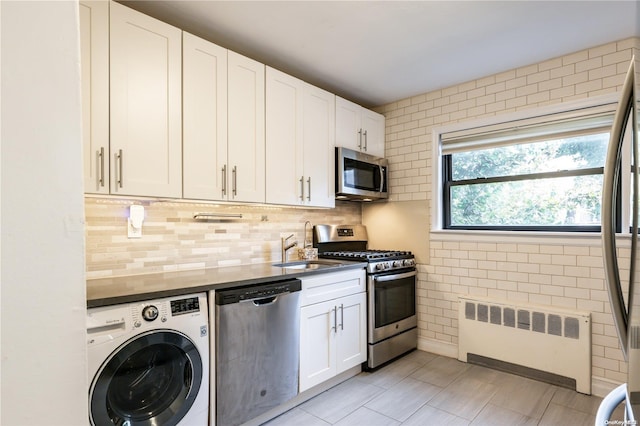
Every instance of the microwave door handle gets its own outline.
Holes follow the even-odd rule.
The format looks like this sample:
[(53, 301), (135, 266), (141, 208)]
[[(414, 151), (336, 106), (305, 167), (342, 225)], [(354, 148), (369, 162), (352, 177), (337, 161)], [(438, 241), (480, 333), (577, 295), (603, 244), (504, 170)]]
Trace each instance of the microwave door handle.
[(384, 188), (385, 183), (385, 179), (383, 166), (377, 166), (379, 167), (380, 177), (381, 182), (379, 192), (382, 193)]

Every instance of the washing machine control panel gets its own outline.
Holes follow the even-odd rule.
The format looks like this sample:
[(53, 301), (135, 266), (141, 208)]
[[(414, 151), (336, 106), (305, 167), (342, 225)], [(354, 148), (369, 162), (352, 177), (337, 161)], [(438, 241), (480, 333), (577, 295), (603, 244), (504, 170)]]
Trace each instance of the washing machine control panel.
[(141, 310), (134, 308), (133, 311), (133, 324), (136, 329), (143, 325), (143, 321), (141, 319), (145, 322), (152, 322), (159, 318), (163, 322), (168, 322), (168, 314), (173, 317), (179, 315), (192, 313), (200, 311), (200, 305), (198, 297), (191, 297), (189, 298), (177, 299), (166, 302), (164, 300), (154, 304), (144, 305)]
[(151, 324), (158, 319), (162, 322), (167, 322), (168, 318), (168, 302), (162, 301), (154, 301), (154, 304), (148, 304), (132, 306), (132, 315), (133, 325), (135, 328), (139, 328), (143, 326), (143, 324)]
[(192, 297), (183, 299), (173, 300), (170, 302), (171, 308), (171, 312), (172, 316), (186, 314), (200, 311), (199, 301), (198, 297)]

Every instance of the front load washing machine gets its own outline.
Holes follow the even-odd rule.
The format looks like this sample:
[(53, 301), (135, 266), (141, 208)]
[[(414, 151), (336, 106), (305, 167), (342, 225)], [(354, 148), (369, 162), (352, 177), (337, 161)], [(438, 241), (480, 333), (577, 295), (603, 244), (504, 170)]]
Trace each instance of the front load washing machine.
[(168, 426), (207, 426), (209, 419), (209, 339), (207, 293), (202, 293), (87, 309), (88, 364), (89, 368), (89, 408), (90, 424), (98, 426), (108, 425), (137, 426), (157, 425)]

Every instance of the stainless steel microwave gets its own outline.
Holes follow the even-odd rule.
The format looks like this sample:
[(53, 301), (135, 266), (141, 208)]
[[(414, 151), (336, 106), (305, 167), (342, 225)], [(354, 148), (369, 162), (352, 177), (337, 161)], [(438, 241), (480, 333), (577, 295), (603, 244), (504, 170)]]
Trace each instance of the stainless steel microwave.
[(388, 198), (387, 185), (388, 163), (386, 159), (359, 152), (342, 147), (335, 147), (336, 159), (336, 177), (335, 181), (336, 185), (336, 199), (340, 200), (373, 201)]

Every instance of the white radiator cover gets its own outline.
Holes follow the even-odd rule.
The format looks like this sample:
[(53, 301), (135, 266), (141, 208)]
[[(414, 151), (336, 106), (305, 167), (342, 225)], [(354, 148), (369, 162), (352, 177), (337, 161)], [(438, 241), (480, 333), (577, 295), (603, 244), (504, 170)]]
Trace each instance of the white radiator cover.
[(591, 394), (591, 324), (590, 313), (573, 311), (558, 308), (514, 303), (507, 301), (499, 301), (476, 297), (459, 296), (459, 347), (458, 359), (467, 363), (467, 354), (473, 354), (574, 379), (577, 392)]

